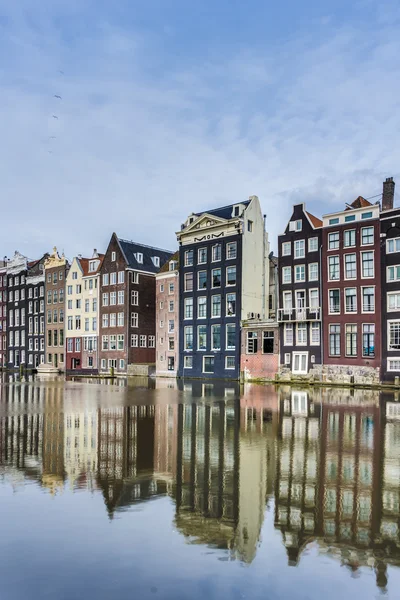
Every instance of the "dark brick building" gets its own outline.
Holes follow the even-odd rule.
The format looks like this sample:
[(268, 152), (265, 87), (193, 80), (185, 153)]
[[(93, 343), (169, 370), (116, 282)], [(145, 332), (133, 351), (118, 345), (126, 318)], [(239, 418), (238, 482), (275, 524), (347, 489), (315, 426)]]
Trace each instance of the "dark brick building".
[(7, 263), (6, 256), (5, 259), (0, 261), (0, 367), (6, 367), (7, 363), (7, 270), (6, 272)]
[(149, 365), (155, 366), (155, 351), (156, 285), (155, 276), (161, 266), (172, 256), (172, 252), (120, 239), (113, 233), (100, 270), (99, 317), (99, 350), (100, 372), (107, 372), (112, 368), (121, 373), (127, 373), (129, 365), (141, 365), (143, 372), (147, 373)]
[(45, 333), (46, 363), (61, 371), (65, 371), (64, 325), (65, 307), (65, 282), (69, 267), (68, 262), (64, 255), (60, 256), (55, 247), (52, 254), (45, 260), (45, 294), (46, 306)]

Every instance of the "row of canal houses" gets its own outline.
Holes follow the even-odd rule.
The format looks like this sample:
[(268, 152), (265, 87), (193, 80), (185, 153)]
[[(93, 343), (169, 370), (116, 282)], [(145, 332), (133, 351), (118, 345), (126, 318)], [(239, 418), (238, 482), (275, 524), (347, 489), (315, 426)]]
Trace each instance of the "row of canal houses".
[(90, 258), (78, 256), (69, 261), (55, 249), (34, 262), (16, 251), (14, 257), (0, 262), (0, 364), (6, 369), (58, 370), (69, 373), (92, 374), (150, 375), (191, 378), (256, 379), (290, 379), (301, 378), (340, 383), (375, 383), (394, 380), (400, 376), (400, 208), (394, 208), (395, 181), (389, 177), (383, 184), (382, 197), (368, 200), (360, 196), (341, 211), (318, 218), (306, 210), (305, 204), (295, 205), (285, 230), (278, 238), (278, 258), (271, 254), (264, 216), (257, 195), (236, 204), (190, 214), (177, 233), (178, 251), (174, 252), (121, 239), (114, 232), (104, 255), (95, 250)]

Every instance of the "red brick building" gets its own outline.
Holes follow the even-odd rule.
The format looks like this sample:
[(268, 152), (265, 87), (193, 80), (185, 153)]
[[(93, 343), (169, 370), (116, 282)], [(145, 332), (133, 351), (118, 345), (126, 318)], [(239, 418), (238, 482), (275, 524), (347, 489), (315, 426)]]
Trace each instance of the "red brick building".
[(241, 342), (241, 361), (240, 368), (242, 381), (257, 380), (269, 380), (274, 379), (279, 370), (279, 331), (278, 324), (270, 321), (256, 320), (250, 320), (242, 323)]
[(111, 368), (122, 374), (148, 374), (155, 364), (155, 355), (156, 283), (155, 276), (161, 266), (172, 256), (172, 252), (120, 239), (113, 233), (100, 270), (99, 318), (100, 336), (99, 356), (101, 373), (109, 372)]
[(380, 259), (380, 239), (379, 204), (372, 204), (360, 196), (343, 211), (323, 216), (322, 261), (323, 302), (324, 325), (323, 330), (323, 364), (332, 367), (339, 375), (340, 368), (351, 369), (355, 377), (370, 374), (381, 365), (381, 332), (380, 323), (381, 305), (380, 282), (381, 278)]

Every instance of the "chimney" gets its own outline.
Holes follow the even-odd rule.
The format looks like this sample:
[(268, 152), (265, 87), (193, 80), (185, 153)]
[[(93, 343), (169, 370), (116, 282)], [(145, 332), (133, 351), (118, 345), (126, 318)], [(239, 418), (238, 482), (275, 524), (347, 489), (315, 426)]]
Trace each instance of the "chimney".
[(393, 209), (394, 203), (394, 198), (395, 182), (393, 181), (393, 177), (389, 177), (383, 182), (382, 205), (382, 211), (385, 211)]

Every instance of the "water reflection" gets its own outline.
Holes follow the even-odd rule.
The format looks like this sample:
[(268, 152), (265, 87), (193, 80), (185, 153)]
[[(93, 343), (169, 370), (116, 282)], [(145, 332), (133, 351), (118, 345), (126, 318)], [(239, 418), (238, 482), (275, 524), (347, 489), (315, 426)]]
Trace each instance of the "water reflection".
[(256, 556), (264, 520), (270, 511), (276, 531), (280, 531), (289, 566), (299, 564), (305, 547), (311, 543), (355, 573), (364, 565), (375, 570), (377, 585), (384, 590), (387, 585), (387, 566), (400, 564), (400, 405), (396, 396), (369, 391), (323, 390), (297, 390), (249, 385), (244, 388), (220, 383), (157, 381), (140, 380), (97, 383), (54, 381), (10, 382), (0, 387), (0, 475), (16, 487), (35, 482), (55, 496), (68, 489), (102, 494), (109, 519), (138, 504), (159, 496), (170, 497), (175, 506), (174, 527), (190, 542), (226, 550), (229, 559), (251, 563)]

